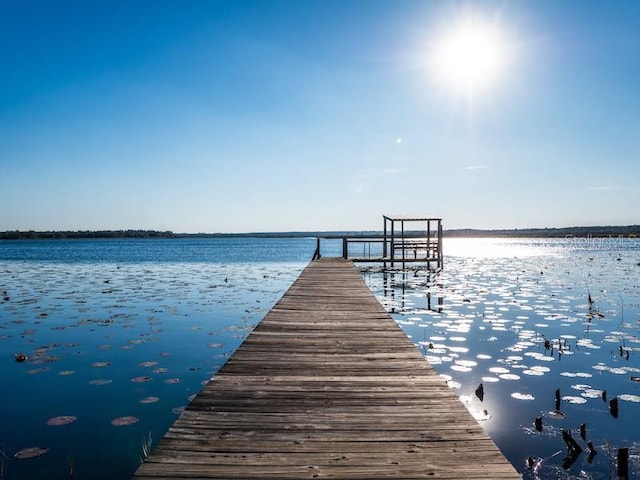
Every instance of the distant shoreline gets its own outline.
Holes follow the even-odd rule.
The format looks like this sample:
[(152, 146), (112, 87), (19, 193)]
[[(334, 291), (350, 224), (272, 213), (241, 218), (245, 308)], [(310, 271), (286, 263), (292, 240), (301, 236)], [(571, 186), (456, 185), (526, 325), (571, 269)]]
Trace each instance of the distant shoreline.
[[(40, 240), (63, 239), (84, 239), (137, 238), (141, 239), (178, 238), (210, 238), (233, 237), (262, 237), (266, 238), (341, 237), (378, 236), (382, 235), (382, 231), (318, 231), (296, 232), (263, 232), (241, 233), (175, 233), (171, 231), (141, 230), (100, 230), (98, 231), (8, 231), (0, 232), (0, 240)], [(621, 236), (633, 238), (640, 237), (640, 225), (628, 226), (588, 226), (553, 228), (497, 229), (453, 229), (443, 231), (444, 236), (452, 238), (479, 237), (509, 237), (513, 238), (526, 237), (549, 238), (584, 237), (617, 237)], [(417, 232), (405, 232), (413, 234)]]

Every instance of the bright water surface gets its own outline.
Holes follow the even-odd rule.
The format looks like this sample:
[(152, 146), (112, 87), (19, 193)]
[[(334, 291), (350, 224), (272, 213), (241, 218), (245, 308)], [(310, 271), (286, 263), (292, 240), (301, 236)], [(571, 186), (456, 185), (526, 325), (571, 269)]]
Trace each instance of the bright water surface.
[[(431, 276), (423, 272), (403, 274), (364, 273), (368, 284), (429, 361), (442, 375), (525, 479), (615, 479), (617, 448), (629, 447), (631, 478), (639, 478), (640, 433), (638, 427), (640, 410), (640, 241), (633, 239), (585, 239), (550, 240), (445, 239), (445, 267), (439, 275)], [(561, 431), (568, 431), (584, 452), (570, 459)], [(617, 419), (610, 412), (610, 401), (616, 398), (619, 406)], [(481, 383), (484, 393), (482, 402), (475, 392)], [(597, 453), (590, 457), (587, 442), (591, 442)], [(533, 426), (537, 416), (542, 422), (541, 432)], [(579, 426), (585, 424), (585, 439), (580, 438)], [(556, 406), (556, 389), (560, 399)]]
[[(71, 468), (75, 479), (128, 479), (144, 455), (145, 444), (155, 444), (189, 401), (225, 361), (295, 279), (314, 253), (315, 239), (218, 238), (204, 239), (0, 241), (0, 447), (4, 479), (68, 479)], [(516, 468), (528, 479), (585, 478), (614, 478), (616, 449), (628, 446), (632, 479), (638, 477), (640, 391), (640, 242), (628, 239), (511, 240), (445, 239), (445, 270), (436, 276), (423, 271), (391, 274), (367, 267), (362, 274), (370, 287), (432, 364), (446, 378)], [(568, 430), (585, 451), (570, 465), (564, 464), (567, 451), (560, 430)], [(16, 453), (35, 446), (42, 455), (32, 458), (15, 458)], [(338, 254), (339, 244), (323, 244), (323, 255)], [(609, 401), (618, 398), (618, 418), (611, 416)], [(591, 441), (598, 453), (590, 460), (586, 442)], [(473, 393), (481, 382), (484, 390), (483, 402)], [(578, 426), (586, 423), (586, 439), (579, 438)], [(542, 418), (542, 432), (534, 429), (534, 418)], [(22, 364), (14, 360), (16, 353), (28, 357)], [(558, 410), (555, 404), (555, 389), (561, 390)]]

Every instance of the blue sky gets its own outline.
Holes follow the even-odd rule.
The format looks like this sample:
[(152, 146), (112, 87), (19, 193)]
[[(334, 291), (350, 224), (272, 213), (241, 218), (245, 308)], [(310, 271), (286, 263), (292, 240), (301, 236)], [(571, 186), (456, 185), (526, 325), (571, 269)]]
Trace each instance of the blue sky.
[[(227, 232), (379, 229), (383, 212), (442, 216), (446, 228), (503, 228), (640, 223), (640, 1), (564, 1), (546, 0), (450, 2), (396, 0), (182, 1), (154, 0), (100, 1), (1, 0), (0, 13), (0, 230), (160, 229), (181, 232)], [(460, 91), (436, 79), (431, 55), (441, 37), (466, 15), (497, 27), (509, 58), (491, 85), (477, 92)]]

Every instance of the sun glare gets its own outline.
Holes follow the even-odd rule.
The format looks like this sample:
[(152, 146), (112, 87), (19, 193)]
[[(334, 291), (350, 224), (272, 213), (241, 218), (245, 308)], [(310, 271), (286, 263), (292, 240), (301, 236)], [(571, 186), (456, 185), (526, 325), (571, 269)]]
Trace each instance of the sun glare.
[(498, 25), (473, 18), (467, 18), (449, 28), (433, 42), (431, 60), (432, 75), (437, 84), (450, 88), (459, 93), (470, 94), (481, 90), (485, 90), (496, 84), (499, 78), (505, 71), (507, 60), (507, 46)]

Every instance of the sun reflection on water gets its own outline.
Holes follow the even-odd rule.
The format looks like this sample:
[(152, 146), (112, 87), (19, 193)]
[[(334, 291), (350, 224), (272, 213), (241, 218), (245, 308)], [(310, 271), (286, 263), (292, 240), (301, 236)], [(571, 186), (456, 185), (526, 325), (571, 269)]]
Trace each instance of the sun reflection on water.
[[(447, 238), (444, 243), (445, 255), (444, 269), (436, 274), (423, 271), (364, 275), (369, 285), (433, 367), (442, 375), (474, 416), (482, 415), (481, 424), (525, 479), (548, 480), (576, 478), (606, 479), (618, 448), (628, 447), (632, 453), (629, 467), (634, 476), (640, 473), (640, 443), (630, 420), (640, 414), (640, 370), (637, 356), (640, 351), (640, 293), (637, 280), (640, 269), (640, 256), (635, 239), (609, 239), (587, 242), (575, 239)], [(586, 454), (569, 458), (562, 431), (571, 432)], [(586, 437), (581, 438), (577, 427), (586, 423)], [(599, 454), (590, 456), (587, 442), (591, 442)], [(615, 416), (610, 405), (616, 399)], [(533, 423), (540, 418), (540, 431)]]
[(567, 243), (560, 240), (540, 240), (505, 238), (446, 238), (443, 244), (444, 255), (454, 257), (479, 258), (489, 258), (532, 257), (546, 255), (560, 255), (567, 247)]

